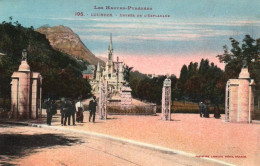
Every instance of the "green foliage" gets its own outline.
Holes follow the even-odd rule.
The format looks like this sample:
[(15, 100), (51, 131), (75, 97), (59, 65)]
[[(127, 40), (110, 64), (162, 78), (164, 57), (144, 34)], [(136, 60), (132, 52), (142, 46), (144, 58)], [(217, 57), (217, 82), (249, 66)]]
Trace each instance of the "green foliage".
[(242, 64), (242, 60), (246, 60), (248, 64), (250, 64), (259, 61), (260, 59), (259, 52), (260, 54), (260, 38), (255, 40), (249, 35), (245, 35), (245, 37), (242, 42), (242, 44), (240, 47), (240, 43), (233, 38), (230, 38), (232, 48), (229, 52), (227, 45), (223, 46), (224, 51), (225, 52), (221, 55), (216, 56), (219, 58), (220, 62), (223, 62), (227, 64), (233, 63), (235, 62), (240, 63), (241, 66)]
[(188, 69), (186, 65), (183, 65), (183, 66), (180, 73), (180, 78), (179, 79), (181, 83), (185, 83), (188, 79)]
[(229, 50), (227, 46), (223, 46), (224, 52), (223, 54), (216, 56), (219, 58), (220, 62), (226, 63), (225, 69), (225, 73), (222, 79), (222, 84), (225, 84), (228, 79), (234, 78), (238, 78), (240, 72), (243, 64), (242, 62), (244, 59), (247, 63), (248, 69), (249, 69), (250, 77), (255, 80), (256, 86), (256, 96), (260, 96), (260, 43), (260, 38), (256, 39), (254, 39), (249, 35), (245, 35), (245, 36), (241, 44), (233, 38), (230, 38), (232, 48)]
[(33, 27), (27, 28), (23, 27), (17, 20), (13, 25), (11, 18), (9, 23), (3, 21), (0, 25), (0, 52), (6, 54), (6, 55), (1, 56), (0, 62), (0, 92), (1, 90), (0, 96), (4, 98), (10, 98), (10, 86), (11, 76), (14, 71), (17, 71), (21, 61), (21, 53), (23, 49), (27, 49), (28, 55), (28, 62), (31, 68), (31, 71), (38, 72), (43, 76), (43, 83), (42, 87), (43, 97), (62, 97), (60, 96), (75, 98), (79, 96), (79, 95), (86, 96), (90, 94), (91, 88), (88, 82), (82, 79), (81, 71), (86, 68), (85, 63), (81, 63), (68, 55), (55, 50), (51, 47), (49, 42), (44, 35), (37, 32), (33, 30)]
[(149, 78), (147, 76), (137, 71), (133, 71), (135, 72), (130, 72), (130, 74), (129, 83), (132, 90), (132, 96), (136, 98), (137, 98), (137, 89), (141, 80)]
[(219, 81), (223, 74), (223, 71), (212, 63), (210, 65), (208, 59), (202, 59), (199, 66), (198, 67), (198, 63), (193, 63), (191, 62), (188, 67), (184, 64), (181, 70), (180, 77), (181, 78), (177, 81), (177, 85), (173, 90), (175, 95), (176, 93), (175, 99), (181, 100), (185, 100), (196, 101), (196, 102), (208, 99), (216, 103), (225, 101), (224, 100), (224, 95), (220, 94), (224, 93), (217, 85)]
[[(163, 82), (166, 78), (166, 76), (162, 76), (153, 78), (149, 78), (145, 75), (140, 73), (137, 71), (130, 73), (130, 86), (132, 89), (132, 93), (133, 97), (138, 98), (138, 99), (159, 104), (161, 103), (162, 96), (162, 92)], [(171, 76), (170, 78), (172, 82), (172, 87), (174, 87), (177, 81), (177, 79), (175, 76)]]
[(134, 67), (129, 67), (127, 64), (124, 68), (124, 78), (128, 83), (130, 80), (130, 73), (133, 68)]

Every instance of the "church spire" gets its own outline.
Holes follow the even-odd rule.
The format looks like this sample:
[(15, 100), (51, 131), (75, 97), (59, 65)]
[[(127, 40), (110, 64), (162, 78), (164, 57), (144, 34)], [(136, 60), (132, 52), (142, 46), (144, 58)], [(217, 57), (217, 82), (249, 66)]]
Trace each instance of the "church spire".
[(109, 49), (112, 53), (113, 50), (112, 41), (112, 33), (110, 33), (110, 42)]
[(113, 51), (112, 38), (112, 32), (110, 35), (110, 43), (108, 49), (108, 61), (111, 61), (112, 64), (113, 58)]
[(98, 61), (96, 73), (96, 80), (100, 80), (101, 76), (100, 66), (99, 61)]

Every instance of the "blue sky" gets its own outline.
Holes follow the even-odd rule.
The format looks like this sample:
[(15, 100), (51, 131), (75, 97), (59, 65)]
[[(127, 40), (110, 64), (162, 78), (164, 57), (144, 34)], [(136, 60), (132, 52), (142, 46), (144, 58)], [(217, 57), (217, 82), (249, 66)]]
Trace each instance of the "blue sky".
[[(173, 73), (177, 75), (182, 65), (191, 61), (199, 61), (200, 58), (207, 58), (216, 63), (218, 62), (215, 56), (222, 53), (222, 46), (229, 43), (229, 37), (233, 37), (241, 42), (245, 34), (249, 34), (255, 38), (260, 38), (260, 0), (160, 0), (162, 1), (152, 0), (74, 0), (0, 0), (0, 22), (8, 20), (9, 15), (13, 17), (14, 21), (18, 20), (23, 25), (28, 27), (32, 25), (36, 28), (47, 24), (51, 26), (64, 25), (69, 27), (78, 34), (86, 46), (97, 56), (106, 56), (110, 33), (113, 34), (114, 53), (127, 63), (144, 73), (157, 73), (155, 74)], [(94, 9), (94, 6), (106, 8), (106, 6), (117, 7), (149, 7), (153, 10), (118, 10)], [(148, 14), (160, 15), (170, 15), (170, 18), (151, 18), (143, 17)], [(141, 63), (147, 66), (142, 68), (139, 63), (135, 63), (139, 56), (143, 60), (148, 57), (151, 61)], [(142, 18), (132, 17), (120, 17), (120, 14), (142, 14)], [(114, 17), (102, 17), (90, 16), (97, 13), (112, 14)], [(75, 16), (75, 12), (83, 12), (84, 16)], [(166, 60), (158, 62), (160, 58)], [(219, 64), (218, 65), (223, 68), (223, 65)]]

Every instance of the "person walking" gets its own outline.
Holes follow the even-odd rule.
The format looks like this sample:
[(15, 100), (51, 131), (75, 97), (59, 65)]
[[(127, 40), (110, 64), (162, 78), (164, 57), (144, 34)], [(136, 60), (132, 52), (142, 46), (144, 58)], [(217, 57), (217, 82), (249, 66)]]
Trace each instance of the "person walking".
[(93, 96), (93, 101), (92, 99), (89, 103), (89, 104), (90, 113), (89, 120), (90, 123), (91, 119), (93, 115), (93, 120), (92, 121), (94, 124), (95, 120), (95, 116), (97, 104), (96, 98), (97, 97)]

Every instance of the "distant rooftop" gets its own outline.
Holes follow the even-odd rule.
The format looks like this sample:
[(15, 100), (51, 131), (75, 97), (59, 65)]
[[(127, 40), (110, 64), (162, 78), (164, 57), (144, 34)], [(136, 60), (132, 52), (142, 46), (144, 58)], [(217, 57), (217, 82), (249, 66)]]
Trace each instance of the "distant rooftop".
[(82, 71), (82, 74), (94, 74), (95, 66), (96, 65), (88, 65), (87, 69)]

